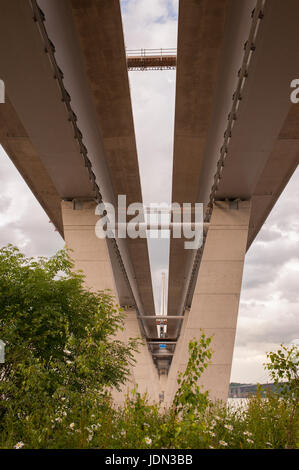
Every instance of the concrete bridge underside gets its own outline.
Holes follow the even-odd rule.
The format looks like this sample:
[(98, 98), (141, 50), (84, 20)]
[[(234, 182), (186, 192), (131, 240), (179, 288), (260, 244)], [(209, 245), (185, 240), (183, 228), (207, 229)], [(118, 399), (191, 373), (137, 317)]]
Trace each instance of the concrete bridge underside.
[[(131, 373), (129, 385), (138, 384), (142, 392), (147, 389), (152, 399), (157, 399), (160, 392), (165, 392), (166, 403), (170, 403), (176, 389), (176, 374), (186, 366), (189, 339), (200, 336), (201, 329), (213, 337), (214, 354), (211, 367), (202, 378), (203, 387), (211, 389), (212, 398), (227, 398), (245, 254), (298, 164), (299, 148), (299, 107), (290, 102), (290, 82), (299, 75), (297, 56), (299, 5), (297, 0), (288, 0), (287, 5), (280, 0), (179, 0), (177, 71), (172, 201), (205, 203), (206, 216), (210, 224), (203, 249), (199, 251), (183, 250), (183, 240), (172, 239), (170, 246), (168, 313), (171, 317), (184, 316), (184, 321), (168, 319), (168, 337), (178, 341), (168, 376), (158, 376), (149, 348), (145, 344)], [(6, 84), (6, 103), (0, 105), (0, 142), (72, 251), (76, 266), (85, 270), (87, 287), (94, 289), (110, 288), (127, 311), (126, 327), (121, 339), (139, 334), (144, 338), (157, 339), (155, 320), (142, 321), (141, 316), (154, 316), (154, 304), (146, 239), (122, 239), (103, 241), (95, 236), (94, 227), (98, 219), (93, 212), (100, 199), (116, 204), (118, 194), (127, 195), (127, 204), (142, 200), (126, 58), (119, 0), (38, 0), (0, 0), (0, 77)], [(123, 393), (115, 397), (120, 402)]]

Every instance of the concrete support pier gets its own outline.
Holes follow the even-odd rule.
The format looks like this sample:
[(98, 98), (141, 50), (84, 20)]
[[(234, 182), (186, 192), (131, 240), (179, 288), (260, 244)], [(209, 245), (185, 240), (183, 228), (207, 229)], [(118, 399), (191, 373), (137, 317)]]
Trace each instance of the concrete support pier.
[(211, 399), (227, 400), (229, 385), (234, 344), (244, 261), (246, 250), (251, 205), (250, 201), (241, 201), (234, 203), (220, 201), (215, 203), (194, 293), (191, 309), (183, 327), (180, 339), (171, 366), (167, 386), (166, 398), (167, 404), (171, 403), (177, 388), (176, 379), (178, 371), (184, 371), (188, 361), (188, 343), (193, 338), (199, 338), (202, 331), (209, 336), (213, 336), (211, 344), (213, 351), (212, 362), (199, 381), (205, 390), (209, 390)]
[[(86, 287), (94, 291), (110, 289), (118, 303), (118, 297), (106, 240), (97, 238), (95, 232), (95, 226), (100, 217), (95, 214), (96, 203), (92, 201), (81, 202), (78, 208), (74, 211), (74, 206), (72, 201), (62, 201), (62, 212), (64, 235), (67, 247), (70, 251), (70, 255), (75, 264), (75, 270), (82, 270), (85, 276)], [(147, 392), (152, 401), (158, 401), (159, 397), (159, 381), (158, 374), (147, 346), (144, 339), (144, 345), (139, 348), (139, 353), (135, 354), (136, 362), (136, 366), (131, 368), (131, 376), (127, 383), (123, 386), (121, 392), (114, 391), (113, 396), (116, 404), (122, 403), (127, 392), (137, 386), (138, 391), (142, 394)], [(119, 331), (117, 335), (117, 339), (127, 342), (130, 337), (141, 337), (141, 334), (135, 309), (126, 312), (125, 324), (124, 331)]]

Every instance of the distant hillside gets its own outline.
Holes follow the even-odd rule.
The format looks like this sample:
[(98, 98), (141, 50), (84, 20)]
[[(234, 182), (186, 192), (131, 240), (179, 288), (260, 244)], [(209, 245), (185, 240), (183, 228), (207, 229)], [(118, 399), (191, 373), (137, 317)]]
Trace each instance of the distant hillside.
[(257, 387), (258, 385), (262, 388), (264, 396), (265, 394), (266, 396), (266, 392), (270, 390), (273, 392), (279, 393), (280, 389), (280, 385), (275, 385), (274, 383), (258, 384), (251, 384), (231, 382), (229, 386), (229, 398), (240, 398), (247, 397), (251, 395), (255, 395), (257, 391)]

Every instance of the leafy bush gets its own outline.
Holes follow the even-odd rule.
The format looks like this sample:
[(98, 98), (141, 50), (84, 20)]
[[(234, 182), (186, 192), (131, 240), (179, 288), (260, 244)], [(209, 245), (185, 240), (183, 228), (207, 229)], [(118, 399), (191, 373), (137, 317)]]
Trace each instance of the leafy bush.
[(201, 376), (210, 363), (212, 352), (209, 348), (211, 341), (212, 340), (203, 333), (198, 343), (195, 339), (191, 340), (188, 346), (189, 350), (189, 358), (185, 373), (179, 373), (177, 381), (178, 385), (178, 389), (175, 395), (173, 404), (176, 413), (183, 413), (184, 417), (197, 415), (200, 412), (204, 412), (207, 407), (209, 402), (208, 397), (208, 391), (202, 392), (198, 382)]
[(84, 288), (84, 276), (72, 273), (73, 265), (65, 251), (61, 251), (51, 258), (28, 259), (16, 248), (10, 245), (0, 250), (0, 320), (1, 338), (5, 343), (5, 363), (0, 365), (0, 429), (4, 434), (12, 427), (17, 430), (23, 417), (30, 423), (40, 422), (39, 427), (45, 428), (48, 418), (55, 409), (59, 410), (62, 398), (69, 408), (76, 407), (78, 403), (84, 403), (84, 407), (90, 409), (95, 400), (109, 400), (108, 388), (113, 387), (119, 388), (127, 380), (134, 353), (138, 348), (138, 339), (130, 339), (127, 345), (113, 338), (118, 329), (123, 327), (123, 313), (114, 304), (114, 300), (109, 292), (92, 293)]
[(12, 246), (0, 249), (0, 284), (1, 338), (6, 342), (6, 362), (0, 365), (0, 448), (97, 448), (101, 449), (140, 448), (188, 449), (229, 448), (298, 448), (298, 348), (281, 346), (280, 350), (268, 354), (269, 362), (266, 366), (272, 378), (281, 387), (263, 397), (261, 391), (247, 400), (246, 406), (234, 408), (219, 402), (213, 403), (207, 391), (202, 391), (197, 382), (211, 361), (212, 353), (210, 347), (211, 339), (202, 334), (198, 341), (192, 340), (189, 345), (189, 361), (185, 372), (178, 377), (178, 388), (172, 408), (166, 409), (157, 404), (150, 404), (146, 395), (141, 396), (137, 389), (132, 390), (122, 407), (114, 407), (109, 392), (110, 387), (118, 387), (127, 380), (134, 353), (138, 347), (138, 340), (132, 338), (127, 346), (113, 338), (118, 328), (122, 328), (123, 314), (114, 304), (112, 296), (108, 292), (90, 293), (84, 288), (82, 275), (72, 273), (72, 264), (64, 251), (49, 259), (28, 259)]

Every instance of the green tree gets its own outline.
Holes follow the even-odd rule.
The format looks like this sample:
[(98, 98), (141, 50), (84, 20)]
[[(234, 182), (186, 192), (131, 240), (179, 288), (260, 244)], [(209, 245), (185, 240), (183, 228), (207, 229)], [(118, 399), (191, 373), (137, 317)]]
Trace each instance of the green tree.
[(289, 421), (288, 440), (288, 447), (295, 447), (295, 437), (296, 433), (295, 428), (298, 423), (299, 382), (299, 350), (298, 346), (294, 345), (287, 347), (281, 344), (279, 349), (275, 352), (270, 352), (266, 354), (269, 361), (265, 366), (274, 382), (281, 397), (291, 405), (291, 409)]
[(212, 351), (209, 347), (212, 339), (211, 337), (207, 337), (203, 332), (198, 342), (195, 338), (189, 342), (189, 358), (185, 373), (179, 373), (177, 381), (179, 387), (175, 395), (173, 403), (176, 412), (183, 412), (183, 414), (195, 414), (204, 411), (209, 404), (208, 391), (202, 392), (201, 388), (198, 382), (205, 369), (207, 368), (211, 361)]
[(63, 396), (77, 404), (82, 397), (91, 401), (97, 397), (107, 395), (107, 390), (111, 387), (119, 388), (127, 379), (134, 355), (138, 348), (139, 340), (131, 338), (126, 345), (114, 337), (118, 329), (123, 327), (123, 314), (119, 308), (115, 306), (113, 297), (108, 291), (93, 293), (84, 288), (84, 275), (73, 272), (73, 265), (65, 250), (61, 251), (51, 258), (27, 258), (15, 247), (9, 245), (0, 250), (0, 338), (6, 343), (4, 364), (0, 364), (0, 421), (10, 411), (23, 416), (34, 410), (44, 410), (52, 405)]

